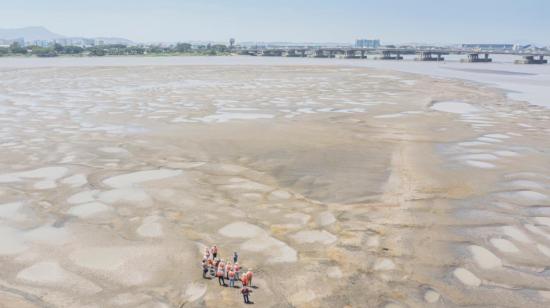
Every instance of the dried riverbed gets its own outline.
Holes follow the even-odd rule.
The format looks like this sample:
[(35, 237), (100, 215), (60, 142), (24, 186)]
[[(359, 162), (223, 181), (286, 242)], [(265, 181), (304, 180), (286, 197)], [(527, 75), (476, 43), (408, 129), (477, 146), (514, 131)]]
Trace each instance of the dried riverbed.
[(366, 68), (331, 66), (223, 66), (151, 66), (15, 67), (0, 69), (0, 303), (9, 307), (157, 307), (241, 305), (239, 291), (217, 286), (217, 282), (202, 279), (199, 264), (204, 245), (218, 244), (223, 257), (239, 250), (243, 267), (254, 268), (256, 288), (251, 298), (260, 307), (374, 306), (405, 307), (470, 306), (547, 307), (550, 303), (550, 281), (547, 268), (550, 258), (550, 120), (549, 110), (509, 100), (499, 91), (469, 83)]

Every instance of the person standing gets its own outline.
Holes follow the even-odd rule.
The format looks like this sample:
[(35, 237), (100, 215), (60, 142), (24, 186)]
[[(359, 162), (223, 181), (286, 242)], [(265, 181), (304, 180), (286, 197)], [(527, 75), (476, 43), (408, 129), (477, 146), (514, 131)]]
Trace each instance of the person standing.
[(232, 266), (231, 262), (227, 262), (227, 265), (226, 263), (225, 268), (226, 278), (229, 279), (229, 271), (232, 270), (233, 266)]
[(231, 268), (228, 273), (229, 281), (229, 285), (232, 289), (235, 285), (235, 273)]
[(236, 251), (235, 251), (233, 255), (233, 263), (237, 263), (238, 261), (238, 255)]
[(238, 263), (235, 263), (233, 269), (235, 273), (236, 279), (240, 279), (240, 267)]
[(245, 304), (250, 304), (249, 295), (252, 291), (248, 288), (245, 286), (244, 286), (241, 291), (242, 295), (243, 295), (243, 299)]
[(208, 264), (206, 260), (203, 260), (202, 262), (203, 278), (207, 278), (206, 277), (207, 272), (208, 274), (209, 268)]
[[(220, 261), (217, 265), (218, 270), (220, 267), (223, 272), (225, 269), (225, 264), (224, 260), (220, 260)], [(224, 275), (225, 277), (225, 273), (224, 271)]]
[(218, 267), (218, 269), (216, 275), (218, 277), (218, 281), (220, 286), (226, 286), (224, 279), (224, 274), (223, 269), (222, 267)]
[(216, 245), (213, 245), (211, 249), (211, 252), (214, 259), (218, 257), (217, 256), (218, 250)]
[(247, 281), (250, 286), (252, 286), (252, 280), (253, 274), (252, 269), (249, 269), (247, 273), (246, 272)]
[(210, 270), (210, 275), (211, 277), (215, 277), (216, 271), (215, 272), (214, 261), (212, 259), (208, 259), (208, 266)]
[(242, 286), (244, 287), (248, 285), (247, 275), (245, 274), (243, 274), (241, 278)]

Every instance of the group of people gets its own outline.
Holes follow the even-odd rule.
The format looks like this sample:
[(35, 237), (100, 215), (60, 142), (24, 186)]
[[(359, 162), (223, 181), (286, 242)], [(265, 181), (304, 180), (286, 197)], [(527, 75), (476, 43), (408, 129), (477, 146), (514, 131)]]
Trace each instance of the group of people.
[(203, 273), (203, 278), (209, 278), (210, 279), (214, 277), (218, 278), (219, 286), (227, 286), (225, 280), (229, 280), (229, 287), (237, 287), (234, 282), (240, 281), (242, 286), (241, 291), (244, 302), (248, 304), (250, 303), (249, 296), (252, 291), (247, 287), (252, 285), (252, 280), (253, 274), (252, 269), (248, 269), (248, 271), (241, 273), (241, 268), (238, 262), (239, 257), (236, 251), (233, 253), (232, 262), (227, 259), (223, 260), (218, 257), (218, 249), (216, 245), (209, 248), (206, 246), (201, 264)]

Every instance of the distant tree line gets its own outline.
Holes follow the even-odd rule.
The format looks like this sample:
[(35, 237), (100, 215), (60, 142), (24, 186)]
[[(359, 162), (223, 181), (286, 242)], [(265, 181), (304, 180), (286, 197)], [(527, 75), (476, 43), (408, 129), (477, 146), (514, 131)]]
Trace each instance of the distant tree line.
[(32, 55), (40, 57), (54, 57), (62, 55), (101, 56), (143, 55), (176, 55), (180, 54), (197, 55), (229, 55), (233, 48), (222, 44), (204, 45), (194, 47), (188, 43), (179, 43), (175, 45), (166, 47), (157, 45), (139, 46), (129, 46), (121, 44), (115, 44), (95, 46), (83, 48), (78, 46), (63, 46), (57, 43), (47, 47), (33, 46), (22, 46), (16, 42), (7, 47), (0, 47), (0, 56), (19, 55)]

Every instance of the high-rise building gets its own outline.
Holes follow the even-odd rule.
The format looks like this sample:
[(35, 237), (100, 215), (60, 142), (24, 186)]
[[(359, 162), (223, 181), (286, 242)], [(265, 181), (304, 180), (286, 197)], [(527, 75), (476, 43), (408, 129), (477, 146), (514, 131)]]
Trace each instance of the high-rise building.
[(357, 41), (356, 39), (355, 46), (357, 48), (376, 48), (380, 47), (380, 40), (378, 39), (373, 40), (367, 39), (358, 39)]

